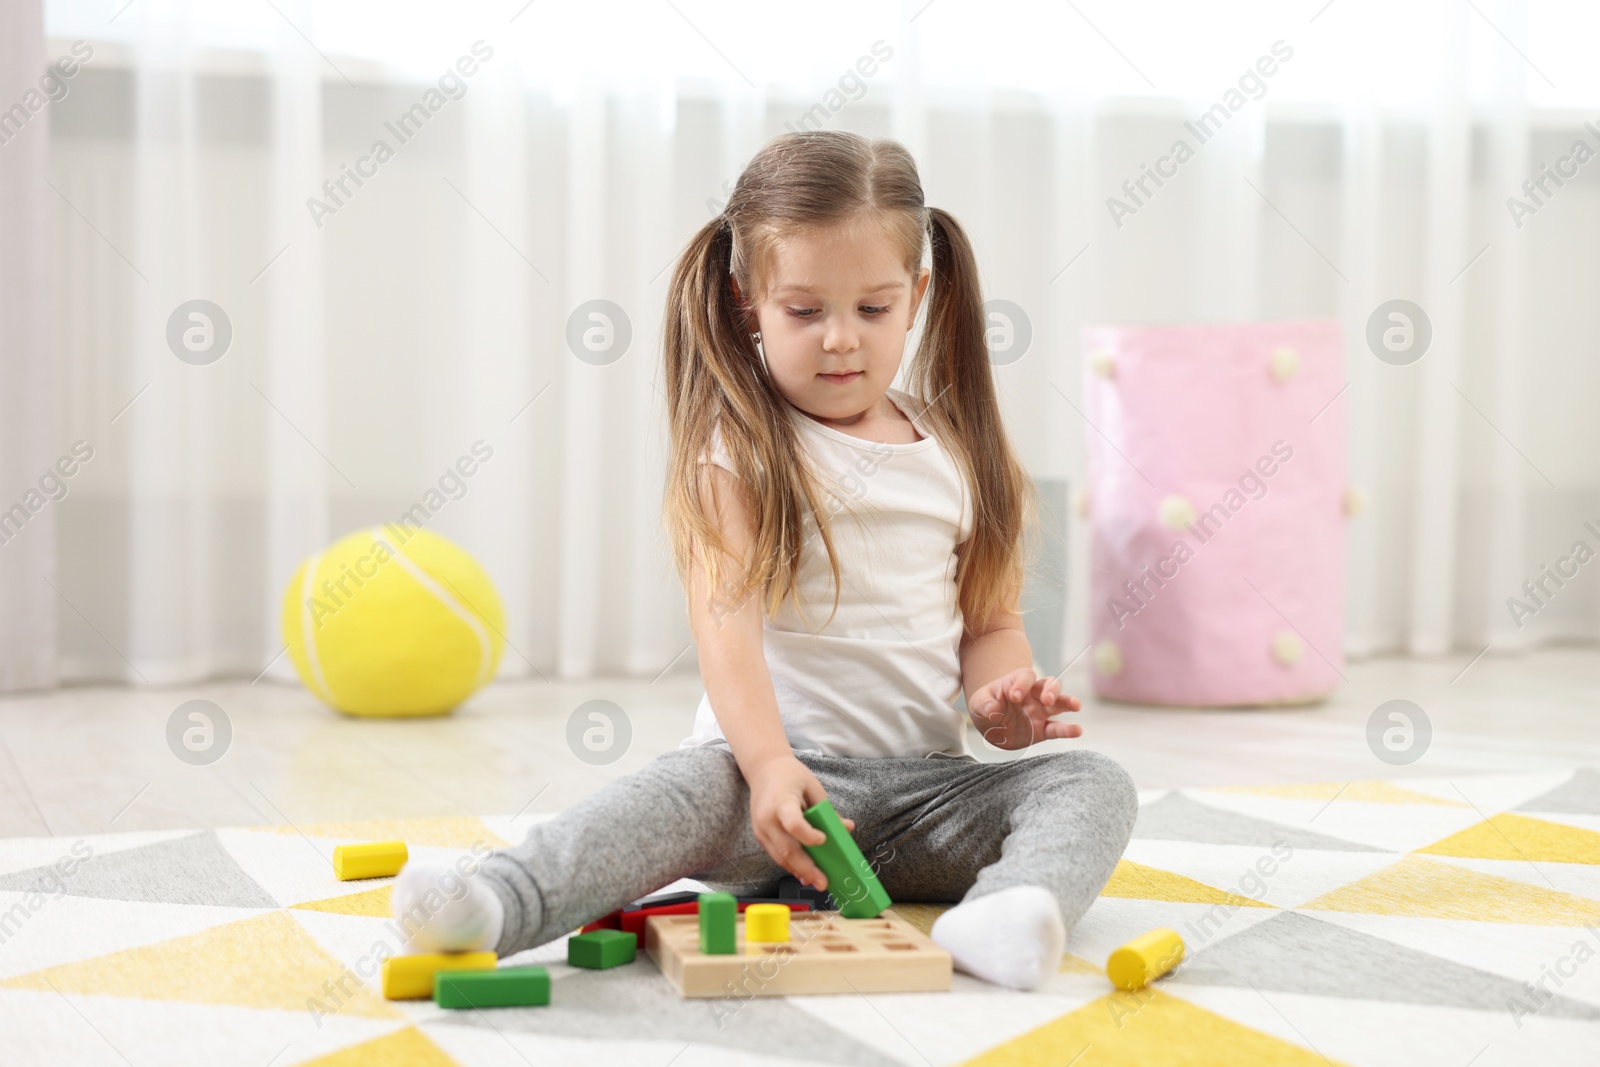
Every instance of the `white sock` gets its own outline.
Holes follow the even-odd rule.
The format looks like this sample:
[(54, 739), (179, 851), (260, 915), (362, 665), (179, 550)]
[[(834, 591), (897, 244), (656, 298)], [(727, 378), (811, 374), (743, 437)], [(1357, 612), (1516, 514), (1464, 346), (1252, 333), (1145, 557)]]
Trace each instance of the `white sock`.
[(1017, 989), (1033, 989), (1058, 972), (1066, 940), (1066, 931), (1053, 895), (1042, 887), (1025, 885), (1007, 888), (957, 905), (941, 915), (932, 925), (930, 938), (951, 953), (956, 968), (993, 983)]
[[(432, 952), (495, 949), (500, 939), (504, 920), (504, 908), (498, 896), (476, 876), (463, 878), (454, 866), (435, 862), (412, 860), (403, 867), (392, 886), (392, 907), (395, 917), (410, 934), (410, 942), (420, 952)], [(461, 893), (462, 882), (467, 892)]]

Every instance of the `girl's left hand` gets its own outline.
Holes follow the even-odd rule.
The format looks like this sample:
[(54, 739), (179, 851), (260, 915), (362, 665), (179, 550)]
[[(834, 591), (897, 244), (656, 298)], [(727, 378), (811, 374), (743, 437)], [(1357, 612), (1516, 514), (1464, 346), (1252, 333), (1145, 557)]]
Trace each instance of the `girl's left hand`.
[(1031, 668), (1023, 668), (996, 679), (979, 689), (968, 701), (970, 718), (987, 743), (1001, 749), (1016, 750), (1049, 739), (1077, 737), (1083, 732), (1079, 725), (1051, 719), (1052, 715), (1080, 709), (1081, 704), (1075, 697), (1061, 695), (1058, 678), (1037, 679)]

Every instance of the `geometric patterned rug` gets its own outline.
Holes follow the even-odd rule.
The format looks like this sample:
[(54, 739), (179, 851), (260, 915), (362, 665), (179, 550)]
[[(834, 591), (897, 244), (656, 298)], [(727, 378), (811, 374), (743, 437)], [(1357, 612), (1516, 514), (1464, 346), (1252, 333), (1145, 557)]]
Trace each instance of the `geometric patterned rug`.
[[(951, 992), (683, 1000), (641, 951), (635, 965), (595, 972), (566, 966), (565, 938), (509, 959), (550, 968), (550, 1006), (458, 1012), (380, 997), (376, 961), (404, 947), (390, 919), (389, 880), (343, 883), (332, 877), (332, 846), (361, 839), (406, 839), (414, 855), (445, 859), (518, 840), (541, 815), (464, 817), (0, 840), (0, 1062), (49, 1065), (407, 1067), (581, 1063), (588, 1067), (633, 1064), (1055, 1065), (1059, 1067), (1321, 1065), (1477, 1067), (1600, 1063), (1600, 771), (1579, 771), (1143, 792), (1135, 837), (1105, 891), (1071, 934), (1059, 974), (1033, 993), (1010, 992), (956, 972)], [(1158, 925), (1178, 929), (1189, 951), (1184, 964), (1152, 989), (1132, 995), (1112, 990), (1102, 968), (1111, 949)], [(946, 905), (896, 902), (899, 912), (925, 930)]]

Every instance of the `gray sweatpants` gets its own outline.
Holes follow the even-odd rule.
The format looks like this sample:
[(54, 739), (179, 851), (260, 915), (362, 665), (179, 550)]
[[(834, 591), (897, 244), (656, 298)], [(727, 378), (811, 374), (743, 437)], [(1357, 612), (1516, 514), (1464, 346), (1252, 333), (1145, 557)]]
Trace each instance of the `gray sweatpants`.
[[(815, 774), (839, 815), (856, 820), (853, 837), (893, 901), (959, 902), (1018, 885), (1043, 886), (1055, 896), (1069, 931), (1104, 887), (1129, 840), (1137, 813), (1136, 787), (1122, 766), (1092, 750), (1071, 750), (994, 763), (940, 755), (923, 758), (850, 758), (798, 751), (795, 756)], [(776, 884), (787, 872), (767, 855), (750, 828), (749, 787), (725, 744), (670, 750), (552, 818), (532, 826), (521, 844), (490, 854), (479, 873), (505, 906), (504, 931), (495, 951), (504, 956), (542, 945), (684, 876), (736, 895), (775, 895)]]

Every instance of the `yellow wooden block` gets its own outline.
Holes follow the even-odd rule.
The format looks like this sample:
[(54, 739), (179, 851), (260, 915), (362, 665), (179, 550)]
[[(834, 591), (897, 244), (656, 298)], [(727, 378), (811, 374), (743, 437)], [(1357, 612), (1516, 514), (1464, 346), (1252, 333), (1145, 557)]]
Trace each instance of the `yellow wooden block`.
[(749, 904), (743, 912), (745, 941), (750, 942), (784, 942), (789, 940), (789, 925), (791, 910), (787, 905), (771, 903)]
[(498, 957), (493, 950), (455, 953), (433, 953), (393, 956), (384, 960), (382, 971), (382, 991), (384, 997), (391, 1000), (433, 998), (435, 972), (442, 970), (488, 970), (496, 968)]
[(1107, 961), (1106, 970), (1108, 976), (1118, 988), (1129, 991), (1139, 990), (1176, 967), (1184, 955), (1184, 945), (1179, 933), (1169, 928), (1158, 928), (1136, 938), (1113, 951)]
[(395, 876), (408, 861), (408, 848), (403, 840), (340, 845), (335, 847), (333, 854), (334, 873), (339, 880), (347, 880)]

